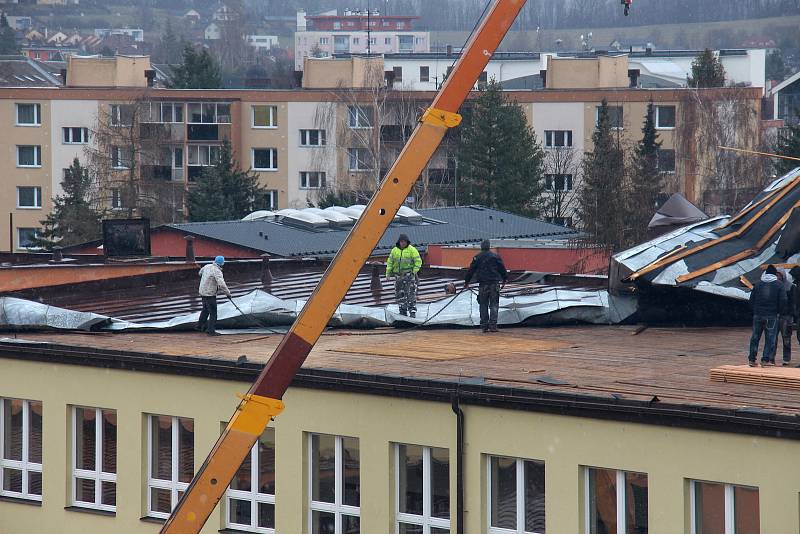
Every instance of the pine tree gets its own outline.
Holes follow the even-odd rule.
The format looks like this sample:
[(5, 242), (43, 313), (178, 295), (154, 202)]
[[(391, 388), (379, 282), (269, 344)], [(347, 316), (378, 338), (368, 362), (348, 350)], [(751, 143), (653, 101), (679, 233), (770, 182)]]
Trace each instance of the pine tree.
[(183, 51), (183, 63), (173, 69), (173, 74), (169, 84), (169, 88), (182, 89), (210, 89), (222, 87), (222, 79), (220, 66), (214, 58), (205, 49), (198, 53), (191, 45), (187, 44)]
[(15, 31), (9, 26), (5, 13), (0, 14), (0, 55), (14, 55), (19, 53), (19, 48), (17, 44)]
[(91, 188), (91, 180), (86, 170), (75, 157), (71, 166), (65, 170), (64, 177), (61, 184), (64, 194), (53, 198), (53, 209), (41, 223), (42, 227), (37, 245), (50, 249), (54, 246), (66, 246), (86, 242), (100, 237), (102, 233), (102, 223), (103, 213), (96, 211), (91, 205), (89, 199)]
[(621, 249), (626, 243), (624, 232), (625, 221), (624, 168), (623, 153), (618, 140), (613, 134), (607, 103), (605, 98), (598, 110), (598, 122), (592, 137), (593, 150), (585, 155), (583, 163), (583, 182), (578, 198), (578, 211), (584, 230), (595, 243), (617, 250)]
[(644, 241), (647, 236), (647, 226), (656, 209), (657, 198), (663, 187), (663, 177), (658, 168), (658, 151), (661, 145), (655, 126), (655, 108), (652, 101), (648, 104), (646, 117), (642, 129), (642, 138), (635, 150), (633, 158), (630, 180), (630, 194), (628, 200), (628, 225), (630, 229), (630, 238), (635, 244)]
[(687, 81), (689, 86), (697, 88), (724, 87), (726, 74), (723, 66), (720, 60), (714, 55), (713, 51), (707, 48), (696, 57), (693, 62), (691, 67), (692, 73)]
[(544, 153), (533, 131), (528, 124), (523, 110), (517, 103), (509, 101), (496, 81), (492, 80), (475, 100), (467, 118), (467, 124), (462, 129), (458, 157), (463, 186), (467, 192), (470, 202), (522, 214), (538, 215), (543, 188)]
[(168, 17), (165, 23), (164, 30), (161, 36), (154, 54), (159, 61), (170, 64), (175, 64), (181, 62), (182, 52), (183, 48), (173, 28), (171, 21)]
[[(800, 158), (800, 123), (793, 125), (789, 125), (780, 131), (777, 140), (775, 151), (778, 155)], [(783, 175), (800, 166), (800, 161), (784, 159), (776, 159), (775, 164), (775, 170), (779, 176)]]
[(231, 220), (238, 220), (255, 210), (266, 208), (261, 203), (265, 196), (267, 190), (258, 185), (258, 178), (255, 173), (240, 170), (233, 156), (230, 145), (226, 142), (220, 149), (220, 156), (213, 166), (205, 167), (197, 182), (197, 186), (189, 192), (188, 199), (189, 217), (192, 222)]
[(791, 72), (786, 67), (781, 49), (776, 49), (766, 55), (766, 76), (768, 80), (783, 81), (787, 74)]

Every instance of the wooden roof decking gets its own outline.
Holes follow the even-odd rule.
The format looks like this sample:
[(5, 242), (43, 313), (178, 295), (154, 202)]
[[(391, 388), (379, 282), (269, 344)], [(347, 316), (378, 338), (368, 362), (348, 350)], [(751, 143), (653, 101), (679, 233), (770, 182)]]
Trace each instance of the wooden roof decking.
[[(795, 416), (800, 415), (800, 398), (794, 390), (760, 385), (714, 382), (709, 379), (709, 369), (723, 365), (745, 364), (750, 331), (746, 328), (649, 328), (635, 336), (636, 327), (576, 326), (548, 328), (507, 328), (496, 334), (482, 334), (476, 329), (420, 329), (399, 333), (394, 329), (366, 331), (327, 331), (314, 348), (303, 368), (447, 382), (470, 379), (487, 385), (527, 390), (589, 396), (611, 402), (628, 400), (680, 407), (684, 410), (701, 410), (705, 408)], [(250, 363), (265, 363), (281, 339), (280, 335), (229, 335), (211, 338), (199, 333), (160, 332), (156, 333), (18, 333), (19, 338), (65, 346), (234, 361), (244, 354)]]

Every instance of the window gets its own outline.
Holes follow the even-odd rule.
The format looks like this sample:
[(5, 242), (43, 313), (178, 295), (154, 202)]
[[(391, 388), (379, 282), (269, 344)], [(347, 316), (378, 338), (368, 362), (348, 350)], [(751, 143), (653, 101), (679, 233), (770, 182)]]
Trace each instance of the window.
[(310, 477), (309, 486), (311, 491), (309, 507), (311, 511), (310, 534), (347, 534), (360, 531), (360, 483), (359, 440), (355, 438), (318, 434), (310, 434), (309, 439)]
[(277, 106), (255, 105), (252, 108), (252, 128), (277, 128)]
[(370, 37), (369, 40), (369, 44), (371, 45), (375, 45), (377, 41), (375, 37)]
[(656, 128), (661, 129), (673, 129), (676, 125), (676, 106), (656, 106)]
[(195, 124), (225, 124), (231, 122), (230, 107), (230, 103), (223, 103), (206, 102), (202, 103), (188, 103), (188, 122)]
[(397, 498), (397, 531), (404, 534), (418, 533), (423, 534), (445, 534), (449, 532), (450, 525), (449, 492), (449, 454), (447, 449), (426, 447), (414, 445), (398, 444), (396, 448)]
[(127, 169), (131, 168), (132, 160), (132, 152), (129, 147), (111, 146), (111, 164), (113, 169)]
[(149, 516), (166, 519), (186, 489), (194, 474), (194, 424), (192, 419), (168, 416), (148, 415), (148, 474), (147, 507)]
[(420, 82), (428, 82), (430, 78), (429, 71), (429, 66), (420, 66), (419, 69), (419, 74)]
[(571, 191), (573, 188), (573, 174), (545, 174), (545, 181), (546, 189), (550, 191)]
[[(616, 129), (622, 129), (624, 126), (623, 106), (611, 106), (607, 106), (610, 126)], [(599, 119), (599, 112), (602, 106), (597, 106), (596, 111), (596, 123)]]
[(42, 248), (37, 244), (40, 228), (18, 228), (17, 231), (18, 244), (17, 248), (19, 249), (36, 250)]
[(255, 201), (254, 206), (255, 210), (274, 210), (278, 209), (278, 190), (267, 190), (258, 195)]
[(489, 510), (489, 534), (519, 534), (528, 533), (545, 534), (545, 467), (543, 462), (493, 456), (488, 458), (489, 478), (488, 506)]
[(391, 45), (392, 41), (390, 37), (385, 37), (384, 40), (384, 44), (387, 45)]
[[(160, 103), (160, 122), (165, 123), (183, 123), (183, 104), (179, 103)], [(154, 106), (158, 104), (154, 104)]]
[(116, 411), (96, 408), (74, 407), (72, 409), (72, 422), (73, 450), (72, 505), (110, 511), (116, 511), (117, 449), (117, 420)]
[(545, 130), (545, 147), (550, 148), (572, 147), (572, 130)]
[(273, 171), (278, 169), (278, 152), (276, 148), (252, 148), (252, 170), (268, 170)]
[(25, 186), (17, 186), (17, 208), (42, 208), (41, 187)]
[(78, 127), (62, 127), (63, 137), (63, 144), (84, 144), (88, 143), (89, 136), (89, 132), (88, 128)]
[(216, 145), (188, 145), (187, 149), (189, 166), (210, 166), (216, 164), (219, 159), (219, 154), (220, 146)]
[(421, 45), (423, 42), (423, 38), (421, 37), (415, 37), (415, 44), (417, 45)]
[(300, 146), (322, 146), (326, 145), (326, 130), (310, 129), (300, 129)]
[(320, 172), (302, 171), (300, 174), (300, 189), (317, 189), (324, 188), (326, 184), (326, 172)]
[(675, 153), (674, 149), (658, 149), (657, 154), (657, 164), (659, 171), (664, 172), (671, 173), (675, 173), (676, 163)]
[(17, 145), (17, 167), (42, 167), (41, 150), (41, 146), (37, 145)]
[(110, 124), (113, 126), (129, 126), (132, 124), (134, 111), (134, 106), (129, 104), (112, 104), (110, 107)]
[(319, 42), (320, 45), (327, 45), (329, 42), (329, 38), (327, 37), (320, 37)]
[(353, 44), (358, 45), (360, 41), (361, 40), (357, 37), (353, 37), (352, 42), (353, 40)]
[(374, 108), (370, 107), (352, 106), (348, 106), (348, 123), (351, 128), (371, 128), (374, 121)]
[[(398, 49), (400, 53), (407, 52), (413, 52), (413, 35), (398, 35)], [(399, 23), (398, 26), (399, 29)]]
[(111, 208), (115, 210), (120, 210), (124, 208), (121, 191), (119, 188), (113, 188), (111, 191), (112, 194), (111, 199)]
[(372, 170), (371, 156), (368, 149), (364, 148), (348, 148), (349, 171), (365, 171)]
[(710, 482), (690, 481), (690, 501), (692, 520), (691, 534), (756, 534), (760, 533), (759, 506), (759, 492), (758, 488)]
[(41, 126), (41, 105), (32, 103), (18, 103), (16, 106), (16, 125), (21, 126)]
[(275, 526), (275, 445), (274, 428), (266, 428), (234, 476), (226, 493), (227, 512), (226, 517), (226, 526), (232, 529), (273, 534)]
[(42, 403), (38, 401), (16, 399), (0, 398), (0, 495), (10, 497), (40, 501), (42, 500)]
[(586, 468), (586, 534), (597, 534), (614, 532), (625, 533), (646, 533), (648, 529), (648, 483), (646, 474), (621, 471), (608, 469)]
[(402, 71), (402, 67), (398, 66), (394, 66), (393, 69), (394, 81), (398, 82), (402, 82), (403, 76)]

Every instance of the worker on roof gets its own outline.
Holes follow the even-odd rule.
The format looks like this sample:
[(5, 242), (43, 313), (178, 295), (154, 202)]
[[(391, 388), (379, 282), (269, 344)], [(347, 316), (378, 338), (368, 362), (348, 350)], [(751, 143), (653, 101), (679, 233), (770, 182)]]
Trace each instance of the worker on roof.
[(202, 310), (200, 314), (197, 329), (200, 331), (206, 331), (208, 335), (212, 336), (221, 335), (216, 330), (217, 308), (217, 294), (220, 290), (230, 298), (231, 293), (225, 282), (222, 270), (225, 260), (223, 256), (216, 256), (213, 263), (208, 264), (201, 268), (199, 272), (200, 277), (199, 294), (202, 300)]
[[(797, 275), (800, 274), (800, 269), (795, 267), (790, 271), (784, 268), (777, 268), (777, 275), (786, 293), (786, 305), (780, 312), (778, 323), (778, 329), (782, 342), (783, 366), (789, 366), (791, 359), (791, 354), (792, 334), (795, 327), (796, 320), (797, 296), (797, 287), (794, 282), (797, 281), (797, 277), (791, 274)], [(777, 352), (777, 335), (776, 337), (776, 354)]]
[(480, 311), (480, 322), (483, 332), (498, 332), (497, 322), (498, 320), (500, 291), (507, 281), (508, 277), (507, 270), (500, 256), (490, 251), (490, 243), (489, 239), (484, 239), (480, 244), (481, 252), (474, 257), (466, 274), (464, 288), (468, 287), (473, 277), (477, 278), (479, 285), (478, 299)]
[(749, 301), (753, 311), (753, 327), (749, 350), (749, 366), (756, 367), (756, 357), (761, 336), (765, 333), (765, 341), (761, 362), (762, 366), (774, 366), (778, 327), (778, 318), (781, 312), (787, 308), (787, 297), (783, 284), (778, 278), (775, 266), (769, 265), (759, 281), (751, 291)]
[(390, 253), (386, 265), (386, 279), (394, 279), (396, 299), (401, 315), (410, 315), (413, 319), (416, 315), (416, 298), (418, 278), (418, 273), (422, 266), (422, 260), (418, 251), (411, 243), (409, 237), (405, 234), (400, 234), (395, 246)]

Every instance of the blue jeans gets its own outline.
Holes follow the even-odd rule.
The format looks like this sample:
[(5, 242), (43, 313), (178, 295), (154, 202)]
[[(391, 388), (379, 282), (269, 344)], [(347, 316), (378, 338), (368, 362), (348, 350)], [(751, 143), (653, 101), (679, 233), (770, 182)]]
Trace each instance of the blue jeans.
[(765, 333), (765, 340), (762, 359), (762, 362), (774, 362), (776, 349), (778, 329), (778, 320), (777, 316), (754, 315), (753, 320), (753, 328), (750, 342), (749, 357), (749, 362), (755, 362), (762, 333)]

